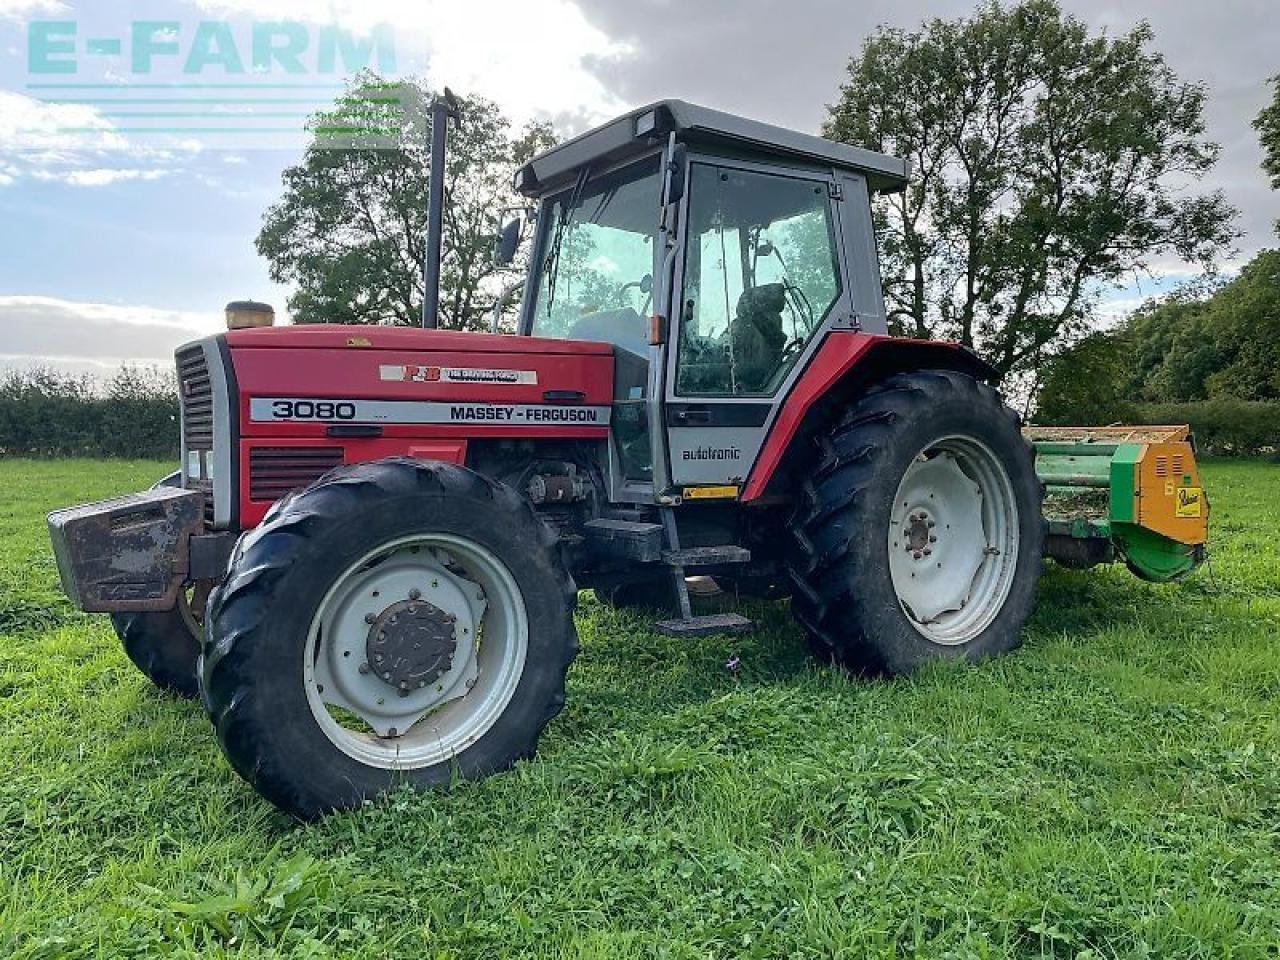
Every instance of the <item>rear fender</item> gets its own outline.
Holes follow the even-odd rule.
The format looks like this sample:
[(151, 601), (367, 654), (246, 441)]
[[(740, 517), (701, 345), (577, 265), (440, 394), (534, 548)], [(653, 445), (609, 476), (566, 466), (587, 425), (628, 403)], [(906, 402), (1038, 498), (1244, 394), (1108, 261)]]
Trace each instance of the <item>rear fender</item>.
[(998, 371), (962, 345), (941, 341), (930, 341), (835, 331), (828, 335), (807, 367), (793, 385), (771, 427), (740, 498), (746, 503), (764, 496), (789, 455), (832, 411), (845, 408), (869, 387), (897, 373), (923, 369), (946, 369), (961, 372), (983, 381), (993, 381), (999, 377)]

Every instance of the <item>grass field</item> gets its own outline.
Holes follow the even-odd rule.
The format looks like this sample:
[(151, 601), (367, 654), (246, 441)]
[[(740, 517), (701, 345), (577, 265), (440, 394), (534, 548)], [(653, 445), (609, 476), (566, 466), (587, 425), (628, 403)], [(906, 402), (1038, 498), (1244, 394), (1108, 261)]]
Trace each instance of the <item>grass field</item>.
[(142, 487), (168, 468), (156, 462), (0, 462), (0, 957), (27, 958), (177, 955), (275, 957), (1178, 957), (1280, 957), (1280, 466), (1210, 463), (1204, 473), (1214, 505), (1213, 566), (1182, 585), (1151, 587), (1116, 569), (1047, 573), (1024, 648), (1004, 660), (891, 682), (854, 681), (808, 663), (784, 604), (752, 608), (766, 627), (752, 638), (675, 641), (649, 632), (643, 618), (606, 611), (584, 595), (579, 618), (583, 652), (571, 673), (568, 708), (549, 728), (538, 759), (509, 774), (439, 795), (396, 794), (389, 802), (302, 829), (275, 812), (229, 770), (198, 707), (158, 696), (126, 660), (105, 618), (76, 614), (60, 595), (43, 523), (46, 509)]

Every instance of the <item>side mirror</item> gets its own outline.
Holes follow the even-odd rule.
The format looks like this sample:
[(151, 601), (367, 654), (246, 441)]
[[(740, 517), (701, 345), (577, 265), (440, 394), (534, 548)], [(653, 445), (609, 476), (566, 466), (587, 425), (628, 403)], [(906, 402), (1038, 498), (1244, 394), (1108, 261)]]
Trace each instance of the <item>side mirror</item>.
[(500, 266), (510, 265), (513, 261), (520, 242), (522, 224), (522, 220), (518, 218), (505, 223), (496, 239), (494, 255), (495, 263)]
[(687, 149), (685, 145), (677, 142), (672, 149), (667, 165), (668, 188), (667, 193), (667, 203), (678, 203), (682, 198), (685, 191), (685, 177), (687, 154)]

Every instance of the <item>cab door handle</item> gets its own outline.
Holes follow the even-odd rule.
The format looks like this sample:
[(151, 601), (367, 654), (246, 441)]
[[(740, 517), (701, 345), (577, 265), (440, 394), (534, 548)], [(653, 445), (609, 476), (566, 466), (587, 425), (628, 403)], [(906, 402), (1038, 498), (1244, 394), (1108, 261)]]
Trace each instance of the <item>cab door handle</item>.
[(675, 417), (681, 423), (709, 423), (711, 418), (711, 410), (704, 408), (698, 408), (692, 409), (686, 408), (676, 412)]

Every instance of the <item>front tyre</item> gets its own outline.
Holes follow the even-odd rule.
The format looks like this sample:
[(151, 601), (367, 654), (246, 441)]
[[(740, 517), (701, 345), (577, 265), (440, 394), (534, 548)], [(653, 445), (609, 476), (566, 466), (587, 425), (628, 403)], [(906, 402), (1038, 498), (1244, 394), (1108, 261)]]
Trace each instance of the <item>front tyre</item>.
[(1019, 420), (993, 389), (963, 374), (949, 371), (922, 371), (894, 376), (867, 394), (822, 438), (794, 520), (788, 568), (795, 590), (791, 606), (818, 656), (851, 668), (906, 674), (931, 660), (945, 658), (979, 659), (1013, 650), (1032, 608), (1042, 554), (1041, 486), (1034, 469), (1033, 450), (1021, 435)]
[(196, 671), (202, 628), (203, 604), (207, 594), (207, 583), (180, 590), (177, 603), (173, 608), (162, 611), (143, 611), (116, 613), (111, 615), (112, 624), (126, 654), (130, 660), (158, 689), (185, 699), (194, 699), (198, 694)]
[(559, 557), (555, 535), (513, 490), (456, 465), (398, 458), (340, 468), (277, 506), (262, 524), (238, 543), (225, 581), (210, 599), (200, 677), (205, 704), (231, 765), (269, 801), (304, 820), (357, 805), (403, 782), (424, 788), (498, 772), (533, 754), (540, 732), (563, 705), (565, 673), (578, 648), (572, 616), (576, 590)]

